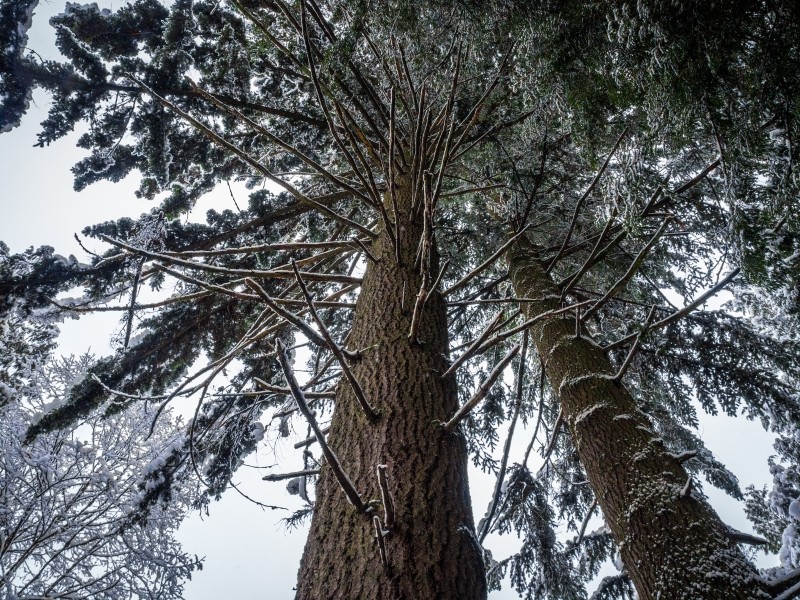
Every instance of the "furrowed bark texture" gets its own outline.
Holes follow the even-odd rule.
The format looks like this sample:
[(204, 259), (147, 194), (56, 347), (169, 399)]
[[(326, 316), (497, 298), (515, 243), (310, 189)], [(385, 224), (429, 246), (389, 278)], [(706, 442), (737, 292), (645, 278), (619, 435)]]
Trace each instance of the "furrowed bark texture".
[[(624, 385), (614, 380), (615, 370), (601, 348), (585, 337), (576, 338), (574, 317), (546, 319), (531, 326), (530, 335), (543, 361), (546, 375), (560, 402), (562, 412), (583, 467), (641, 600), (690, 600), (705, 599), (736, 600), (769, 598), (755, 569), (727, 534), (727, 528), (706, 502), (685, 494), (688, 475), (681, 465), (665, 448), (646, 415), (637, 409), (635, 401)], [(538, 260), (534, 247), (523, 237), (509, 248), (508, 258), (511, 278), (517, 296), (543, 299), (523, 306), (528, 319), (560, 307), (560, 293)]]
[(396, 518), (390, 534), (385, 538), (388, 568), (382, 564), (371, 515), (357, 514), (325, 464), (321, 470), (311, 528), (300, 569), (297, 596), (298, 600), (354, 599), (365, 600), (394, 599), (482, 599), (487, 596), (482, 553), (475, 537), (467, 479), (467, 453), (462, 436), (443, 433), (440, 425), (454, 414), (458, 403), (453, 377), (443, 381), (440, 375), (445, 371), (448, 336), (445, 301), (435, 292), (427, 301), (419, 331), (421, 346), (407, 339), (421, 277), (414, 263), (422, 228), (422, 218), (408, 218), (410, 199), (406, 188), (396, 190), (401, 214), (401, 262), (398, 266), (391, 241), (384, 231), (370, 248), (378, 262), (368, 262), (354, 317), (354, 325), (348, 340), (348, 349), (364, 349), (363, 358), (352, 365), (354, 373), (372, 406), (382, 414), (376, 422), (367, 421), (346, 381), (339, 384), (329, 441), (363, 500), (369, 501), (382, 521), (384, 517), (376, 466), (386, 463), (389, 488), (394, 499)]

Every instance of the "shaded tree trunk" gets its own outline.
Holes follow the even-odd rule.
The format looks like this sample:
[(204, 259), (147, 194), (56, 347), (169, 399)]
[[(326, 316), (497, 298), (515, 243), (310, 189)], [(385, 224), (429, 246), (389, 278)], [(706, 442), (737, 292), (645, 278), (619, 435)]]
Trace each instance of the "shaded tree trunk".
[[(637, 408), (635, 401), (624, 385), (613, 378), (616, 371), (600, 347), (585, 337), (576, 338), (574, 317), (545, 319), (530, 328), (531, 337), (543, 362), (546, 375), (559, 400), (563, 418), (606, 521), (620, 549), (622, 560), (633, 581), (641, 600), (695, 599), (769, 599), (755, 569), (728, 535), (728, 529), (706, 502), (691, 495), (686, 471), (655, 434), (648, 417)], [(534, 247), (522, 237), (509, 248), (508, 258), (511, 278), (517, 296), (542, 300), (523, 305), (527, 319), (560, 307), (560, 292), (539, 261)]]
[[(422, 316), (419, 345), (408, 339), (415, 299), (421, 283), (420, 269), (413, 264), (422, 232), (422, 216), (411, 217), (409, 188), (401, 181), (397, 190), (401, 226), (401, 263), (396, 261), (393, 243), (384, 231), (370, 249), (378, 262), (368, 262), (347, 347), (365, 351), (352, 369), (371, 405), (381, 413), (378, 421), (370, 422), (361, 410), (349, 385), (342, 381), (338, 389), (329, 442), (364, 501), (371, 502), (380, 518), (384, 518), (376, 470), (378, 464), (387, 464), (388, 483), (396, 509), (395, 523), (385, 540), (389, 568), (383, 567), (371, 517), (356, 512), (326, 465), (322, 469), (316, 492), (315, 510), (300, 569), (297, 596), (298, 600), (349, 599), (371, 600), (386, 599), (482, 599), (487, 596), (482, 552), (475, 537), (467, 479), (467, 452), (462, 436), (443, 434), (437, 423), (445, 421), (458, 409), (455, 381), (439, 377), (447, 368), (448, 329), (445, 300), (438, 294), (431, 294)], [(434, 249), (431, 262), (435, 277), (437, 259)]]

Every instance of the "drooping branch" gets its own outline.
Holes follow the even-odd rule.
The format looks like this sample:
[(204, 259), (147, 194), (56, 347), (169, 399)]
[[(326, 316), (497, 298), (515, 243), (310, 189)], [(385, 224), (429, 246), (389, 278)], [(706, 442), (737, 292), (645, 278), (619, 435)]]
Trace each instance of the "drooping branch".
[(502, 494), (502, 485), (504, 480), (516, 424), (520, 413), (522, 403), (526, 358), (528, 342), (528, 332), (526, 331), (523, 335), (519, 366), (517, 374), (516, 389), (516, 397), (513, 414), (507, 434), (500, 465), (497, 475), (495, 487), (489, 509), (486, 515), (482, 521), (483, 525), (478, 533), (479, 542), (483, 543), (490, 530), (499, 501)]
[(276, 339), (275, 344), (276, 353), (288, 385), (300, 411), (306, 419), (313, 432), (331, 471), (347, 497), (358, 513), (369, 515), (373, 512), (373, 508), (363, 502), (355, 487), (343, 469), (336, 455), (328, 445), (323, 433), (308, 405), (303, 393), (294, 376), (286, 353), (286, 349), (280, 339)]

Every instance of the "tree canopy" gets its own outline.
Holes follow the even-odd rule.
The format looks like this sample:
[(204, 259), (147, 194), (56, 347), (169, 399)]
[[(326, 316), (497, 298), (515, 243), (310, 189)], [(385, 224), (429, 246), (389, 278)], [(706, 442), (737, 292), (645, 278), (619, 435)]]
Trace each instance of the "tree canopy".
[[(670, 597), (788, 598), (798, 583), (798, 492), (800, 228), (796, 168), (800, 16), (792, 2), (527, 3), (314, 1), (224, 2), (138, 0), (114, 12), (74, 3), (51, 21), (64, 61), (41, 61), (24, 47), (34, 1), (3, 4), (0, 27), (8, 41), (0, 65), (1, 129), (12, 128), (23, 118), (32, 88), (45, 87), (54, 99), (38, 139), (43, 147), (86, 122), (79, 144), (86, 156), (74, 166), (75, 188), (140, 173), (139, 195), (155, 200), (151, 214), (88, 226), (83, 233), (110, 244), (104, 255), (66, 261), (47, 248), (0, 256), (0, 316), (7, 336), (36, 338), (41, 312), (119, 310), (122, 324), (117, 354), (97, 360), (61, 405), (29, 428), (29, 439), (72, 425), (102, 407), (110, 416), (147, 401), (165, 408), (177, 397), (197, 397), (197, 411), (157, 473), (149, 472), (139, 506), (142, 516), (171, 500), (180, 481), (200, 479), (206, 500), (221, 496), (243, 459), (261, 443), (309, 427), (292, 485), (314, 515), (297, 597), (338, 593), (350, 597), (413, 597), (439, 576), (464, 586), (463, 597), (481, 597), (506, 577), (523, 597), (583, 598), (601, 563), (621, 552), (623, 569), (600, 583), (596, 598), (654, 597), (671, 582)], [(736, 478), (705, 446), (697, 431), (698, 410), (756, 419), (777, 436), (773, 491), (741, 490)], [(181, 221), (181, 215), (214, 186), (244, 181), (251, 190), (246, 207), (208, 214), (205, 226)], [(727, 530), (704, 500), (700, 478), (743, 501), (762, 539)], [(494, 498), (483, 520), (473, 525), (465, 473), (466, 459), (498, 477)], [(764, 544), (780, 552), (781, 568), (759, 575), (736, 543)], [(520, 551), (495, 562), (480, 545), (493, 530), (520, 536)], [(0, 382), (12, 389), (25, 379), (11, 341), (0, 358)], [(288, 347), (308, 343), (310, 380), (297, 384)], [(707, 310), (704, 303), (724, 288), (731, 293), (727, 305)], [(521, 454), (511, 440), (524, 427), (530, 435)], [(598, 507), (607, 526), (586, 531)], [(59, 295), (78, 286), (84, 297), (60, 302)], [(424, 547), (428, 555), (415, 573), (411, 556)], [(143, 285), (157, 292), (157, 301), (139, 301)], [(674, 530), (703, 531), (703, 545)], [(48, 346), (18, 343), (45, 356)], [(638, 554), (650, 535), (653, 556)], [(451, 557), (426, 538), (451, 546)], [(501, 376), (511, 364), (514, 382)]]

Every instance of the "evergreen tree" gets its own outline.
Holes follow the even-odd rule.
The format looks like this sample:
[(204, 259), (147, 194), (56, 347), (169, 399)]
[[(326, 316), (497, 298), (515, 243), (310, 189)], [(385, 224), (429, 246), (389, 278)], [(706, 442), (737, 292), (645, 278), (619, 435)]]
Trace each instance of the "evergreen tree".
[[(619, 552), (625, 569), (601, 583), (597, 598), (686, 598), (767, 598), (786, 594), (800, 577), (792, 558), (771, 579), (758, 573), (737, 543), (773, 543), (779, 524), (754, 490), (749, 503), (765, 541), (730, 530), (705, 502), (698, 475), (740, 499), (738, 483), (695, 436), (696, 407), (759, 419), (782, 437), (781, 458), (797, 462), (791, 441), (798, 426), (798, 196), (794, 162), (797, 125), (797, 10), (791, 3), (596, 3), (498, 3), (477, 12), (474, 3), (208, 2), (140, 0), (114, 13), (72, 3), (53, 23), (66, 63), (39, 63), (21, 49), (31, 4), (3, 11), (2, 29), (15, 32), (2, 63), (3, 128), (17, 123), (33, 85), (51, 89), (55, 101), (38, 140), (44, 146), (84, 120), (91, 126), (78, 144), (90, 152), (75, 168), (76, 187), (140, 171), (140, 194), (161, 202), (151, 215), (92, 226), (83, 233), (108, 241), (112, 248), (89, 267), (52, 259), (52, 253), (4, 258), (2, 314), (25, 315), (69, 287), (84, 285), (86, 298), (62, 307), (66, 311), (96, 310), (124, 290), (130, 300), (119, 309), (126, 324), (117, 355), (99, 360), (62, 406), (46, 415), (30, 430), (31, 437), (72, 423), (104, 405), (111, 414), (146, 397), (166, 405), (177, 396), (202, 395), (184, 443), (174, 448), (140, 502), (141, 513), (156, 509), (183, 477), (202, 476), (208, 498), (221, 495), (239, 463), (263, 438), (262, 413), (275, 406), (280, 436), (293, 418), (307, 422), (314, 433), (292, 482), (309, 504), (311, 531), (299, 575), (298, 598), (481, 598), (506, 575), (526, 597), (583, 598), (602, 561)], [(256, 187), (245, 210), (209, 213), (207, 226), (182, 223), (177, 217), (217, 183), (236, 179)], [(466, 476), (467, 459), (498, 475), (495, 495), (483, 521), (473, 525)], [(523, 459), (509, 466), (512, 444), (506, 439), (499, 462), (493, 456), (503, 421), (510, 421), (509, 440), (521, 419), (536, 426)], [(521, 535), (521, 551), (497, 564), (480, 547), (489, 531), (513, 531)], [(311, 380), (299, 387), (287, 350), (299, 330), (312, 344)], [(735, 307), (758, 318), (701, 309), (704, 301), (727, 285), (735, 292)], [(144, 284), (176, 293), (150, 305), (138, 301)], [(608, 528), (587, 534), (588, 521), (599, 506)], [(517, 369), (513, 390), (498, 380), (510, 363)], [(545, 464), (535, 472), (528, 463), (533, 448), (540, 448)], [(576, 535), (565, 545), (554, 534), (561, 525)], [(672, 306), (666, 288), (685, 298), (686, 308)], [(229, 384), (214, 383), (220, 373), (236, 365)], [(767, 310), (762, 298), (781, 298), (776, 311)], [(772, 504), (793, 516), (789, 498)], [(771, 58), (777, 50), (787, 57), (778, 67)]]

